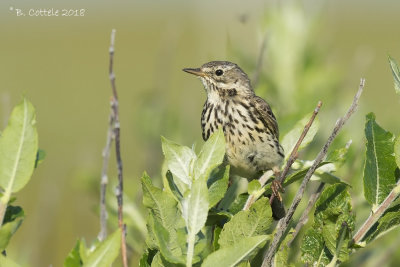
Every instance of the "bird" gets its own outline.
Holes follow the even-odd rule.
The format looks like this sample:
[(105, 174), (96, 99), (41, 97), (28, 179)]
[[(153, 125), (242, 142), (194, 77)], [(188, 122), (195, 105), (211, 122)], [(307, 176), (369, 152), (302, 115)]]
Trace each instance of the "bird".
[(259, 177), (264, 172), (271, 169), (276, 173), (279, 173), (280, 166), (284, 158), (284, 151), (279, 142), (279, 130), (277, 120), (271, 109), (270, 105), (262, 98), (256, 95), (251, 84), (249, 77), (237, 64), (227, 61), (211, 61), (198, 68), (184, 68), (183, 71), (194, 75), (200, 78), (206, 92), (207, 98), (203, 106), (201, 117), (202, 136), (205, 142), (219, 127), (223, 129), (226, 145), (226, 158), (231, 168), (232, 173), (249, 179), (250, 180)]

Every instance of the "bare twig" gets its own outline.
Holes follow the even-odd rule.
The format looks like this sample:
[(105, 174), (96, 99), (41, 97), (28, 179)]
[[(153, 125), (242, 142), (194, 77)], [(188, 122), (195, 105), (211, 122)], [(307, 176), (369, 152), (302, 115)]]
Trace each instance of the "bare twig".
[(114, 128), (113, 130), (115, 139), (116, 159), (117, 163), (118, 179), (118, 185), (116, 189), (116, 194), (118, 205), (118, 223), (121, 230), (121, 250), (123, 265), (124, 267), (128, 267), (127, 255), (126, 240), (126, 235), (125, 226), (123, 222), (123, 168), (121, 156), (120, 145), (120, 130), (119, 111), (119, 107), (118, 98), (115, 81), (115, 75), (113, 70), (114, 56), (114, 51), (115, 35), (116, 31), (114, 28), (111, 33), (111, 42), (109, 50), (110, 59), (109, 68), (109, 77), (111, 85), (113, 95), (111, 101), (112, 114), (114, 118)]
[(261, 74), (265, 51), (266, 49), (268, 37), (268, 33), (265, 33), (262, 41), (259, 53), (257, 60), (257, 63), (254, 75), (252, 81), (253, 87), (256, 88), (258, 84), (260, 75)]
[(303, 212), (295, 228), (295, 230), (292, 235), (292, 239), (286, 245), (290, 247), (292, 243), (300, 231), (301, 228), (308, 222), (309, 214), (321, 194), (323, 189), (325, 185), (326, 184), (322, 182), (317, 189), (310, 197), (308, 204), (306, 208)]
[(106, 190), (108, 183), (108, 170), (110, 153), (112, 142), (114, 138), (114, 133), (113, 129), (114, 121), (114, 117), (111, 109), (111, 113), (109, 117), (109, 126), (107, 131), (107, 135), (106, 144), (102, 153), (103, 159), (103, 163), (101, 175), (100, 190), (100, 231), (98, 235), (98, 240), (103, 241), (107, 236), (107, 220), (108, 216), (106, 206)]
[(391, 203), (395, 200), (400, 193), (400, 180), (399, 180), (396, 185), (385, 199), (378, 207), (376, 210), (372, 211), (369, 217), (368, 218), (354, 236), (351, 243), (355, 244), (359, 243), (364, 237), (366, 234), (384, 213), (389, 207)]
[(277, 230), (271, 243), (265, 255), (262, 266), (271, 266), (273, 258), (279, 245), (280, 241), (287, 229), (294, 213), (302, 198), (307, 184), (320, 163), (322, 162), (326, 155), (329, 147), (337, 135), (340, 130), (354, 112), (358, 104), (359, 99), (363, 90), (365, 82), (365, 79), (361, 79), (358, 91), (357, 92), (350, 107), (344, 116), (337, 121), (335, 126), (332, 132), (327, 141), (315, 159), (313, 164), (307, 172), (299, 189), (285, 217), (279, 221), (277, 226)]
[[(298, 150), (301, 144), (309, 130), (312, 124), (322, 105), (322, 101), (319, 101), (316, 108), (315, 108), (313, 113), (310, 119), (306, 125), (304, 127), (303, 131), (298, 140), (292, 151), (286, 164), (285, 167), (280, 175), (278, 179), (278, 182), (282, 185), (289, 171), (292, 164), (294, 163), (298, 156)], [(273, 200), (275, 196), (276, 195), (272, 194), (270, 200), (271, 204)]]

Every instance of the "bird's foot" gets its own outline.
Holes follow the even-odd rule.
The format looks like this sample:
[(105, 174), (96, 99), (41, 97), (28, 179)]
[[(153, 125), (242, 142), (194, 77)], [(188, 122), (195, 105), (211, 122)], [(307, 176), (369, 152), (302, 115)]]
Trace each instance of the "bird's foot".
[(279, 181), (275, 180), (274, 180), (271, 182), (271, 186), (272, 194), (270, 202), (272, 202), (272, 201), (274, 197), (278, 198), (279, 201), (282, 202), (282, 197), (280, 193), (280, 192), (284, 193), (284, 189)]
[(282, 197), (280, 193), (280, 192), (284, 193), (285, 192), (280, 181), (279, 182), (280, 175), (280, 171), (278, 167), (275, 167), (271, 170), (273, 170), (275, 178), (271, 183), (272, 197), (271, 195), (270, 201), (270, 205), (275, 197), (281, 202), (282, 202)]

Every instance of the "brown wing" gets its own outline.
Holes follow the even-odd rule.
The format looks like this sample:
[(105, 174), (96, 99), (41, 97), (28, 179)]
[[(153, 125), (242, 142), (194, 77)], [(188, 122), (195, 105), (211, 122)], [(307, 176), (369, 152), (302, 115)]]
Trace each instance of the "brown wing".
[(268, 103), (263, 99), (261, 97), (255, 96), (252, 100), (254, 106), (256, 110), (259, 114), (261, 119), (266, 127), (272, 132), (278, 141), (279, 141), (279, 131), (277, 122), (275, 117)]

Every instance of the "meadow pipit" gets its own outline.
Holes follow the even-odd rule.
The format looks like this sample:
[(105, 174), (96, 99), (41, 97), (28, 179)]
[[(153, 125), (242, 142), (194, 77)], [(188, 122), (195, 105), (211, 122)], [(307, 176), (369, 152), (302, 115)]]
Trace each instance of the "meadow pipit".
[(279, 173), (279, 167), (284, 157), (284, 153), (283, 149), (279, 143), (279, 133), (277, 121), (268, 103), (263, 99), (255, 95), (248, 77), (239, 66), (233, 63), (225, 61), (213, 61), (203, 65), (199, 68), (185, 68), (184, 71), (200, 77), (207, 94), (207, 99), (204, 105), (201, 117), (202, 136), (204, 140), (207, 140), (213, 132), (222, 127), (225, 136), (227, 161), (231, 165), (232, 173), (249, 179), (258, 178), (262, 172), (271, 169), (276, 173)]

